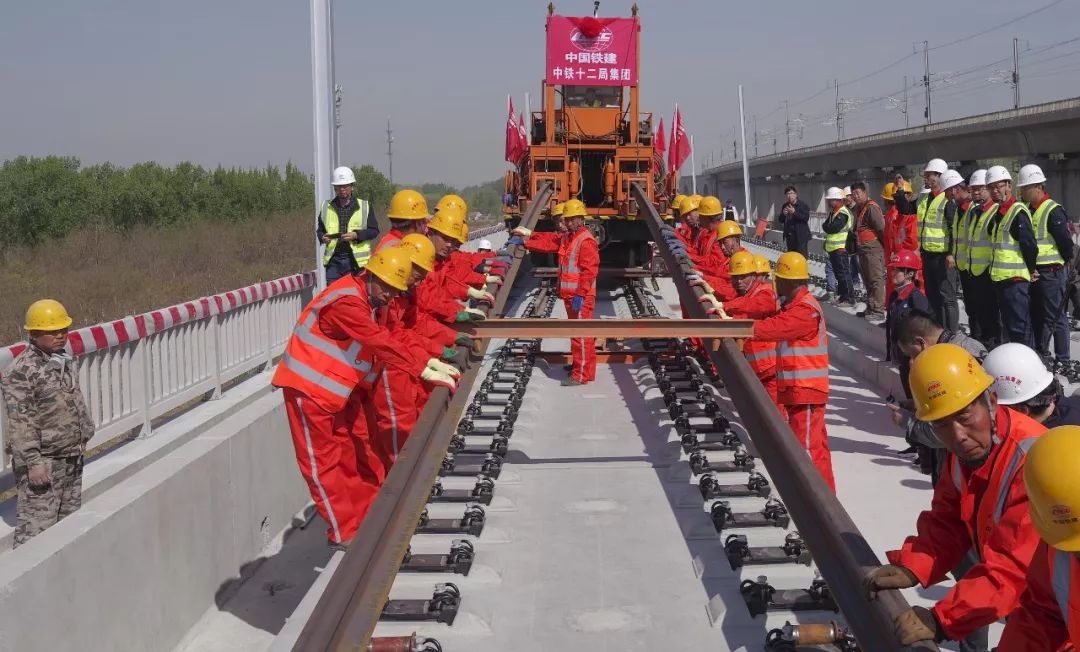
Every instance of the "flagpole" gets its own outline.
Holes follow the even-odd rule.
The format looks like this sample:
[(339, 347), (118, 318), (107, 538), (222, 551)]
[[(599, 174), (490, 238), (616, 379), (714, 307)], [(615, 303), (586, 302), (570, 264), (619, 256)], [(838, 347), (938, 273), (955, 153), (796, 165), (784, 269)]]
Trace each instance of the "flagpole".
[(740, 119), (742, 138), (742, 159), (745, 200), (745, 223), (752, 226), (751, 199), (750, 192), (749, 169), (746, 146), (746, 130), (743, 100), (743, 88), (741, 83), (738, 88), (739, 94), (739, 101)]
[(528, 131), (529, 136), (529, 140), (531, 140), (532, 125), (532, 121), (530, 103), (530, 96), (529, 92), (525, 92), (525, 106), (526, 124)]
[(694, 139), (693, 135), (690, 135), (689, 138), (690, 143), (692, 168), (692, 194), (697, 194), (696, 185), (696, 161), (694, 147)]

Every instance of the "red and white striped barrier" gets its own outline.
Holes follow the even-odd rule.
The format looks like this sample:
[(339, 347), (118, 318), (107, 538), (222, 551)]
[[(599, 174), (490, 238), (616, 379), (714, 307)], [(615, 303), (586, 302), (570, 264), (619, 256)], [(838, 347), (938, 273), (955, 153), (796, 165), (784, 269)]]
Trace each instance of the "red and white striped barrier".
[[(314, 285), (316, 276), (314, 272), (305, 272), (198, 299), (142, 314), (83, 328), (70, 332), (67, 347), (68, 351), (75, 356), (128, 343), (188, 322), (225, 313), (256, 301), (299, 290)], [(0, 371), (5, 370), (17, 355), (27, 347), (26, 342), (0, 348)]]

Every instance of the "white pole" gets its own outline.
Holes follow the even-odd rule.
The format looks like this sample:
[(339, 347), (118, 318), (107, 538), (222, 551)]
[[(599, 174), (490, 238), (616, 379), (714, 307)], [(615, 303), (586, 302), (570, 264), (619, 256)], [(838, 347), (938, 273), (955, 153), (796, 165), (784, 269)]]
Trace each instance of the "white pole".
[(530, 95), (527, 91), (525, 94), (525, 123), (528, 130), (527, 140), (531, 142), (532, 125), (532, 121), (530, 103)]
[(744, 185), (745, 203), (745, 224), (752, 226), (751, 197), (750, 192), (749, 169), (746, 146), (746, 130), (743, 101), (743, 89), (741, 83), (739, 86), (739, 102), (742, 146), (742, 161)]
[(692, 194), (697, 194), (696, 187), (696, 160), (694, 148), (694, 139), (693, 134), (689, 136), (691, 152), (692, 172)]
[[(332, 60), (330, 36), (330, 0), (310, 0), (312, 72), (315, 183), (314, 188), (316, 215), (320, 211), (323, 198), (331, 196), (331, 176), (333, 140), (332, 135), (333, 123), (333, 99), (334, 87), (332, 75)], [(324, 247), (320, 242), (316, 242), (316, 269), (318, 289), (325, 288), (325, 270), (322, 263)]]

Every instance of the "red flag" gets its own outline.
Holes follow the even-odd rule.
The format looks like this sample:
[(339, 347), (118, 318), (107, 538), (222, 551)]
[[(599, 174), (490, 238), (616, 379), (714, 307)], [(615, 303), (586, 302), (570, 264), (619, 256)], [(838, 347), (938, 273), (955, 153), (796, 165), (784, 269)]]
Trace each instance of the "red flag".
[(519, 143), (518, 161), (525, 156), (528, 151), (529, 143), (528, 133), (527, 133), (523, 116), (523, 113), (519, 113), (517, 131), (518, 129)]
[(508, 114), (506, 126), (504, 159), (508, 162), (515, 163), (519, 160), (521, 153), (520, 133), (515, 122), (512, 99), (508, 94)]
[(690, 143), (687, 137), (678, 107), (676, 106), (672, 130), (671, 147), (669, 151), (669, 169), (673, 172), (677, 173), (685, 161), (690, 155)]
[(663, 173), (664, 154), (666, 149), (663, 119), (661, 118), (654, 139), (654, 146), (653, 167), (654, 173)]

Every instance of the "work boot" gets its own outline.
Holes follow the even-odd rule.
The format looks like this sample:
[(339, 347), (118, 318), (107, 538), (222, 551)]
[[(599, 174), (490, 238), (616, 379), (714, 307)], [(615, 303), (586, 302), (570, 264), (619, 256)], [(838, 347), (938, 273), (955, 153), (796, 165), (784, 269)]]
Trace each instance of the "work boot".
[(577, 386), (584, 385), (585, 383), (576, 379), (572, 377), (568, 377), (561, 382), (561, 386)]
[(352, 539), (340, 542), (336, 542), (328, 541), (327, 544), (332, 552), (343, 552), (347, 551), (348, 547), (352, 543)]
[(573, 367), (572, 363), (568, 364), (563, 365), (563, 369), (567, 372), (568, 372), (572, 371)]

